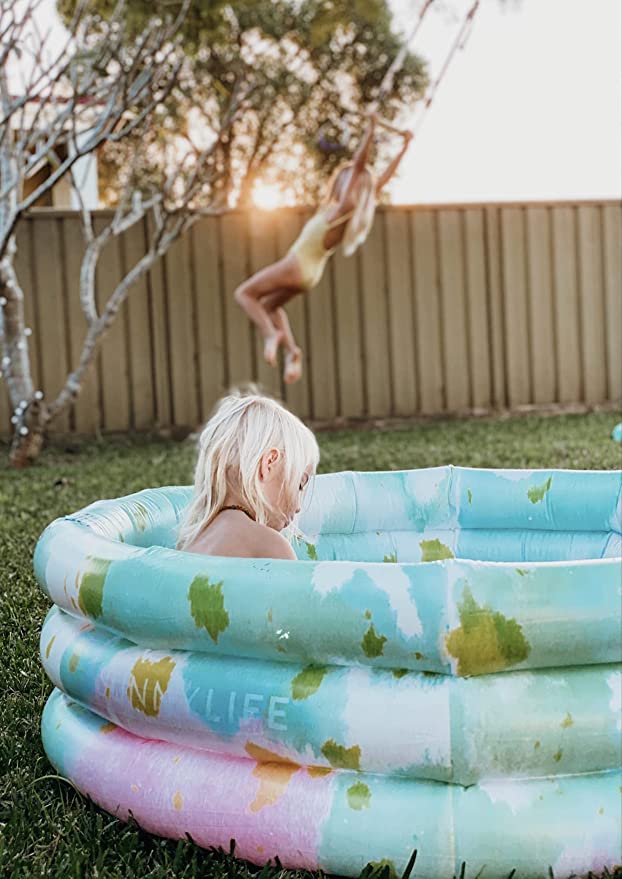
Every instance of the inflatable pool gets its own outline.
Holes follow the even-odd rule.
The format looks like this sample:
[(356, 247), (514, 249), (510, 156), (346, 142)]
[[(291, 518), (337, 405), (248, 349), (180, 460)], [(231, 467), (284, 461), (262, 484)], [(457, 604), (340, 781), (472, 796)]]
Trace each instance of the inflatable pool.
[(551, 866), (556, 876), (598, 870), (620, 861), (620, 782), (622, 646), (621, 472), (491, 471), (448, 467), (406, 472), (333, 474), (316, 478), (296, 562), (208, 557), (174, 551), (176, 525), (191, 494), (188, 488), (151, 489), (113, 501), (100, 501), (47, 527), (36, 549), (34, 570), (54, 605), (43, 626), (40, 655), (56, 688), (43, 714), (43, 745), (53, 764), (96, 802), (123, 819), (131, 813), (146, 830), (174, 838), (189, 835), (201, 845), (226, 845), (235, 837), (239, 855), (261, 864), (277, 854), (284, 865), (356, 876), (367, 862), (390, 861), (399, 873), (416, 847), (418, 876), (452, 875), (464, 860), (475, 874), (486, 863), (486, 876), (541, 876)]
[(465, 679), (427, 673), (292, 664), (210, 656), (196, 652), (147, 650), (54, 608), (45, 622), (41, 638), (43, 660), (48, 676), (61, 690), (102, 717), (139, 736), (246, 757), (251, 751), (275, 754), (275, 759), (330, 769), (349, 765), (358, 770), (471, 785), (482, 778), (541, 776), (603, 770), (616, 766), (620, 749), (619, 713), (621, 674), (616, 664), (548, 671), (520, 672)]
[(544, 877), (549, 864), (557, 877), (602, 870), (620, 859), (620, 774), (587, 775), (523, 781), (495, 781), (469, 787), (354, 772), (319, 773), (294, 764), (262, 762), (268, 755), (252, 752), (254, 760), (232, 758), (226, 755), (133, 736), (69, 700), (56, 689), (45, 708), (43, 719), (44, 743), (53, 764), (104, 809), (126, 821), (130, 813), (143, 829), (164, 836), (184, 838), (188, 833), (198, 845), (227, 847), (235, 837), (237, 855), (262, 864), (276, 855), (287, 868), (318, 868), (342, 876), (357, 876), (367, 863), (386, 862), (400, 875), (414, 849), (418, 851), (416, 876), (432, 879), (457, 875), (464, 860), (475, 875), (486, 865), (486, 875), (506, 878), (514, 868), (520, 877)]

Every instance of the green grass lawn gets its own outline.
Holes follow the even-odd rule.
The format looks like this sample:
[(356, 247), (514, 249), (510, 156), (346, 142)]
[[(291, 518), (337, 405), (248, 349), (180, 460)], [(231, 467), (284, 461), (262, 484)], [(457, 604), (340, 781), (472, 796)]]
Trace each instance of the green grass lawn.
[[(2, 628), (2, 698), (0, 710), (0, 839), (0, 877), (119, 877), (137, 879), (148, 877), (225, 877), (258, 875), (255, 870), (222, 854), (205, 852), (190, 844), (161, 840), (122, 824), (94, 807), (55, 775), (41, 748), (38, 720), (51, 687), (38, 661), (38, 633), (49, 604), (35, 583), (30, 564), (37, 537), (51, 520), (74, 511), (99, 498), (119, 496), (150, 486), (191, 483), (195, 449), (191, 445), (137, 437), (48, 448), (35, 468), (20, 472), (9, 470), (0, 444), (0, 624)], [(610, 469), (622, 466), (622, 447), (609, 438), (617, 417), (607, 413), (542, 418), (535, 416), (495, 420), (437, 421), (398, 429), (320, 433), (321, 471), (413, 468), (446, 464), (487, 467), (546, 467), (582, 469)], [(262, 879), (281, 875), (294, 879), (296, 874), (271, 869), (262, 873)]]

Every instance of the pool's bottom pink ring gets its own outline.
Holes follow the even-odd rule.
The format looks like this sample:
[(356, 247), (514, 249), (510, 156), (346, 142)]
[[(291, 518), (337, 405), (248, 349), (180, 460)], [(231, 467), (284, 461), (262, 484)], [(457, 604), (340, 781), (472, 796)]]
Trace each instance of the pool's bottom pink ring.
[(612, 868), (620, 859), (620, 775), (619, 771), (580, 776), (483, 783), (465, 789), (459, 786), (345, 770), (310, 769), (296, 764), (270, 762), (271, 753), (249, 750), (249, 760), (136, 736), (107, 722), (55, 689), (43, 712), (42, 731), (45, 750), (58, 771), (105, 810), (125, 821), (131, 815), (146, 831), (172, 838), (191, 837), (198, 845), (228, 848), (234, 838), (238, 855), (260, 865), (277, 855), (284, 866), (355, 876), (368, 862), (387, 862), (399, 875), (414, 849), (418, 850), (416, 879), (457, 874), (463, 861), (474, 875), (485, 867), (487, 878), (506, 877), (514, 868), (522, 879), (539, 876), (550, 866), (557, 877)]

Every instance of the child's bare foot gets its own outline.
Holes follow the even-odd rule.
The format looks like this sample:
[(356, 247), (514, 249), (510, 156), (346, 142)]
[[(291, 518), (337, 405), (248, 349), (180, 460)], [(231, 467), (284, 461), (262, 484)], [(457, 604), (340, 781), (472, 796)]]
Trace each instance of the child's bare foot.
[(264, 358), (269, 365), (276, 366), (278, 349), (283, 340), (283, 332), (279, 330), (274, 330), (276, 331), (265, 338), (264, 347)]
[(291, 384), (296, 382), (301, 378), (302, 370), (302, 352), (300, 348), (297, 347), (293, 350), (287, 350), (285, 357), (284, 380), (286, 384)]

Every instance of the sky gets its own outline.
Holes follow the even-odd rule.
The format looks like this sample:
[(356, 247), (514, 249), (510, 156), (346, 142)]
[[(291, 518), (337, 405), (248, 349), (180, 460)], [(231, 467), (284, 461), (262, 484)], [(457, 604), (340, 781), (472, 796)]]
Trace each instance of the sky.
[[(404, 203), (599, 198), (620, 198), (622, 191), (622, 4), (616, 0), (482, 0), (467, 47), (456, 56), (406, 158), (392, 191), (393, 201)], [(438, 69), (461, 22), (451, 24), (431, 9), (412, 47), (430, 61), (431, 73)], [(421, 0), (392, 0), (402, 22), (420, 8)], [(471, 3), (450, 4), (465, 11)]]
[[(393, 202), (410, 203), (604, 198), (622, 197), (622, 4), (616, 0), (482, 0), (467, 47), (457, 54), (391, 191)], [(412, 47), (429, 61), (432, 77), (439, 68), (472, 0), (435, 0)], [(424, 0), (390, 0), (404, 29), (409, 29)], [(55, 0), (44, 0), (40, 10), (49, 24), (55, 16)]]

